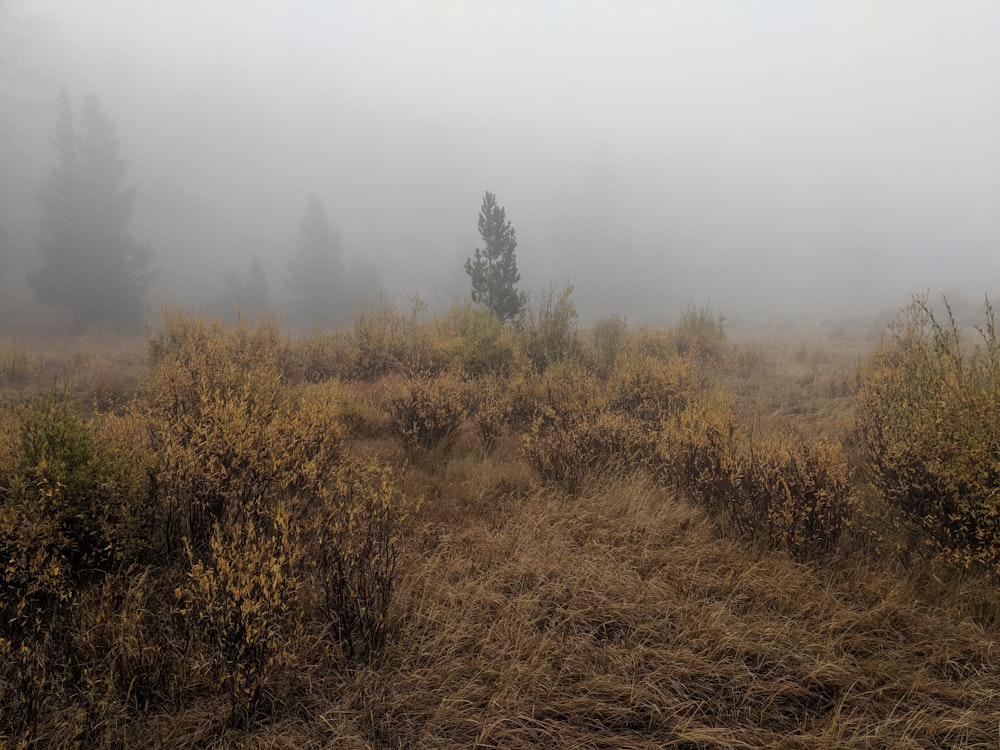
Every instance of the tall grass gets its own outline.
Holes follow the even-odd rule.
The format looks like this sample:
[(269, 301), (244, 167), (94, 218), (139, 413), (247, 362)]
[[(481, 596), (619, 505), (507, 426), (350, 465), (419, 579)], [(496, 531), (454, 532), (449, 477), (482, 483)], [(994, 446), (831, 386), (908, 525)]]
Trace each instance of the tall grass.
[[(615, 317), (580, 335), (568, 290), (538, 299), (519, 325), (501, 326), (467, 304), (425, 320), (421, 308), (365, 307), (346, 328), (289, 338), (272, 319), (226, 325), (171, 309), (147, 342), (147, 372), (128, 396), (95, 412), (64, 391), (0, 411), (0, 551), (3, 575), (0, 632), (0, 745), (16, 747), (475, 746), (666, 747), (996, 747), (1000, 715), (1000, 597), (993, 583), (962, 573), (995, 565), (990, 508), (998, 354), (991, 310), (974, 348), (952, 320), (943, 325), (920, 300), (891, 331), (891, 341), (861, 370), (855, 433), (822, 413), (851, 403), (843, 390), (801, 387), (799, 371), (751, 344), (731, 345), (722, 315), (692, 306), (673, 329), (633, 331)], [(931, 541), (936, 577), (919, 574), (919, 553), (898, 557), (897, 528), (871, 511), (897, 514)], [(808, 360), (819, 381), (841, 375), (833, 357)]]

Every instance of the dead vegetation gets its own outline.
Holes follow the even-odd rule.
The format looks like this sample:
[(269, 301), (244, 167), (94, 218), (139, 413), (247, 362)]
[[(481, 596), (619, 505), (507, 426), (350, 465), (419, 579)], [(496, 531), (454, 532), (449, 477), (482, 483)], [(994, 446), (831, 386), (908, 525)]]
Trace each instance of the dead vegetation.
[[(493, 329), (469, 307), (430, 321), (391, 310), (360, 312), (359, 329), (286, 339), (273, 323), (221, 328), (175, 310), (150, 341), (150, 364), (112, 405), (86, 397), (85, 377), (72, 382), (68, 408), (52, 393), (42, 410), (17, 394), (45, 389), (53, 359), (22, 345), (0, 357), (22, 381), (4, 386), (10, 406), (0, 410), (0, 528), (4, 556), (0, 744), (12, 747), (235, 747), (994, 748), (1000, 744), (1000, 600), (995, 582), (940, 555), (873, 489), (854, 427), (856, 362), (872, 342), (832, 335), (806, 346), (725, 342), (722, 318), (692, 308), (677, 329), (629, 332), (617, 318), (595, 327), (594, 338), (560, 326), (555, 347), (537, 325), (523, 351), (516, 329)], [(28, 513), (37, 496), (59, 511), (60, 526)], [(68, 439), (25, 443), (25, 424)], [(113, 486), (113, 507), (93, 502)], [(143, 359), (114, 351), (111, 362)]]

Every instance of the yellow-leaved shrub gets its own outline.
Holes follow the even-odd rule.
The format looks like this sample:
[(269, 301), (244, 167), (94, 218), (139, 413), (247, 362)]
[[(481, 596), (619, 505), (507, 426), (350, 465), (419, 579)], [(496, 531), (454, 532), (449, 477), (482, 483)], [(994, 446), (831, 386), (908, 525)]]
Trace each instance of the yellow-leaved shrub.
[(916, 297), (900, 319), (891, 324), (889, 342), (862, 368), (858, 396), (858, 431), (869, 460), (872, 481), (887, 503), (919, 530), (938, 555), (963, 568), (973, 568), (1000, 575), (1000, 348), (993, 309), (987, 300), (984, 327), (977, 329), (970, 346), (948, 307), (945, 323), (938, 320), (925, 297)]
[(268, 326), (259, 334), (244, 327), (228, 328), (179, 315), (165, 320), (165, 330), (153, 337), (154, 369), (139, 406), (147, 422), (150, 446), (160, 460), (156, 484), (165, 507), (167, 548), (178, 551), (184, 540), (203, 552), (214, 524), (225, 520), (255, 498), (279, 498), (315, 487), (326, 470), (340, 459), (344, 436), (336, 393), (320, 385), (291, 388), (283, 380), (278, 342)]
[(387, 635), (388, 616), (397, 574), (399, 544), (404, 525), (410, 515), (419, 509), (420, 501), (410, 502), (399, 491), (394, 473), (390, 468), (369, 461), (344, 463), (332, 476), (331, 481), (309, 507), (302, 522), (305, 550), (309, 564), (304, 573), (313, 599), (323, 621), (328, 623), (346, 661), (350, 663), (370, 658), (382, 645)]
[(466, 385), (457, 376), (445, 373), (435, 376), (417, 376), (408, 378), (399, 385), (389, 400), (390, 423), (394, 432), (410, 450), (431, 448), (456, 431), (466, 417)]
[(267, 693), (278, 671), (287, 664), (300, 627), (298, 600), (300, 544), (292, 527), (288, 510), (279, 505), (273, 512), (252, 507), (243, 519), (224, 526), (214, 525), (205, 557), (188, 548), (191, 567), (187, 582), (177, 590), (182, 612), (191, 624), (191, 632), (198, 642), (198, 657), (212, 673), (227, 694), (230, 702), (230, 723), (243, 726), (254, 720), (268, 701), (278, 697)]
[(787, 550), (796, 559), (804, 560), (830, 552), (855, 519), (855, 508), (850, 489), (848, 466), (839, 442), (827, 441), (808, 442), (770, 434), (761, 435), (744, 431), (726, 401), (708, 394), (692, 404), (674, 420), (666, 421), (664, 437), (658, 448), (661, 474), (674, 484), (693, 493), (707, 509), (726, 518), (738, 531), (761, 538), (773, 547)]

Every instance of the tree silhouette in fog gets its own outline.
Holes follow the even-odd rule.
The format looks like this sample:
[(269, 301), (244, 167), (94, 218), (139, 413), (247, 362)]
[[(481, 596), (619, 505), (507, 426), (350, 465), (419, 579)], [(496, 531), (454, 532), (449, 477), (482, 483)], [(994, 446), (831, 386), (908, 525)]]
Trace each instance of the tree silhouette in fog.
[(84, 101), (78, 129), (74, 121), (72, 101), (64, 88), (60, 93), (55, 133), (51, 141), (57, 152), (57, 161), (40, 196), (42, 223), (38, 251), (42, 260), (41, 268), (28, 274), (28, 283), (42, 303), (67, 310), (73, 317), (74, 333), (95, 326), (107, 326), (119, 331), (134, 330), (140, 326), (144, 314), (143, 295), (154, 274), (146, 270), (153, 255), (150, 248), (135, 241), (128, 230), (135, 193), (135, 187), (122, 187), (128, 163), (119, 156), (119, 145), (113, 123), (104, 112), (98, 99), (91, 94)]
[(268, 290), (267, 280), (262, 265), (256, 256), (250, 263), (245, 277), (241, 277), (233, 271), (228, 272), (224, 278), (228, 291), (226, 302), (227, 307), (237, 308), (244, 314), (253, 315), (259, 311), (269, 307)]
[(515, 231), (505, 215), (505, 209), (497, 204), (494, 194), (486, 191), (478, 220), (478, 228), (485, 247), (476, 249), (474, 257), (466, 260), (465, 269), (471, 280), (473, 302), (484, 305), (491, 313), (504, 322), (517, 318), (525, 303), (525, 294), (517, 290), (516, 285), (520, 280), (515, 253), (517, 244)]
[(309, 199), (300, 224), (295, 252), (289, 262), (286, 286), (295, 298), (293, 314), (301, 323), (328, 323), (350, 311), (351, 306), (340, 237), (330, 221), (321, 200), (314, 193)]

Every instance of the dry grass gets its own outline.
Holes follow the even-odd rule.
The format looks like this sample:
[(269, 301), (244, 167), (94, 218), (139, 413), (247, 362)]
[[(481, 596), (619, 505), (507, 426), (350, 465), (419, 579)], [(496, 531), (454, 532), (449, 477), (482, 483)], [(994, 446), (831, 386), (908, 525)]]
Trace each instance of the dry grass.
[[(128, 605), (77, 638), (86, 644), (102, 633), (133, 644), (123, 651), (140, 664), (156, 646), (162, 659), (142, 702), (109, 708), (87, 735), (66, 728), (87, 724), (74, 714), (94, 706), (57, 694), (33, 737), (36, 747), (325, 748), (557, 747), (562, 748), (997, 748), (1000, 744), (1000, 600), (995, 587), (914, 555), (879, 555), (855, 538), (822, 561), (806, 565), (733, 536), (684, 497), (637, 474), (588, 479), (576, 496), (542, 482), (523, 457), (521, 428), (494, 431), (486, 445), (473, 418), (440, 443), (407, 451), (391, 434), (388, 396), (399, 378), (330, 384), (345, 415), (347, 455), (393, 463), (402, 473), (400, 490), (425, 502), (402, 539), (385, 646), (374, 658), (346, 667), (326, 624), (310, 620), (282, 650), (288, 658), (274, 673), (267, 711), (244, 727), (226, 725), (227, 699), (187, 655), (182, 626), (169, 609), (182, 572), (158, 582), (139, 575), (119, 595)], [(717, 380), (735, 394), (745, 414), (811, 437), (839, 436), (851, 421), (853, 365), (871, 340), (830, 334), (805, 346), (793, 338), (728, 344)], [(104, 348), (103, 342), (87, 353), (26, 349), (25, 358), (38, 365), (22, 384), (25, 393), (49, 388), (53, 370), (76, 374), (70, 384), (78, 404), (91, 403), (91, 381), (121, 379), (122, 399), (142, 377), (142, 347)], [(79, 619), (86, 623), (86, 599), (81, 599)], [(94, 645), (94, 665), (104, 659)]]
[(298, 707), (277, 722), (250, 732), (219, 733), (205, 707), (188, 709), (169, 722), (158, 718), (136, 733), (135, 743), (194, 748), (210, 737), (222, 747), (496, 747), (691, 748), (996, 747), (1000, 708), (1000, 663), (995, 634), (917, 603), (905, 581), (875, 577), (845, 585), (777, 554), (757, 554), (722, 537), (698, 510), (639, 479), (622, 480), (573, 501), (545, 492), (506, 502), (492, 513), (438, 514), (430, 507), (405, 548), (391, 643), (378, 661), (347, 676), (304, 666), (300, 679), (289, 686)]
[(97, 335), (57, 341), (26, 341), (18, 339), (0, 340), (0, 396), (15, 404), (48, 392), (54, 385), (67, 388), (79, 405), (104, 411), (119, 406), (134, 394), (141, 378), (147, 370), (146, 341), (141, 337), (123, 339)]

